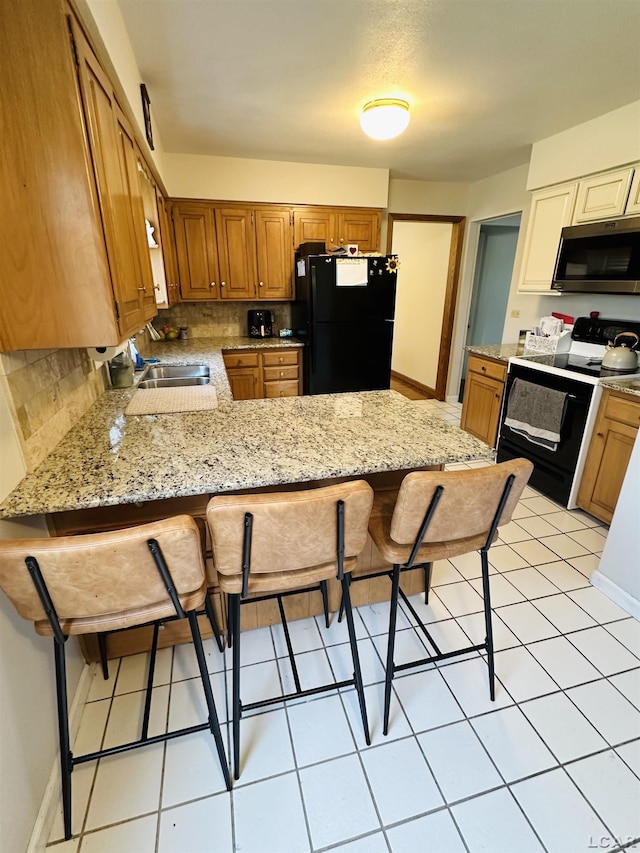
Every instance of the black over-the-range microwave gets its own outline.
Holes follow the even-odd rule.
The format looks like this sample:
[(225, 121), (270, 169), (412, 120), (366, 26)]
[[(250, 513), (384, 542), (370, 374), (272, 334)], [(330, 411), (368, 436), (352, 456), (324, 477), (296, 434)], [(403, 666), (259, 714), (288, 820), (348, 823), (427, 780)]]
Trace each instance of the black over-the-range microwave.
[(632, 217), (562, 228), (561, 237), (551, 289), (560, 292), (574, 292), (623, 294), (640, 293), (640, 217)]

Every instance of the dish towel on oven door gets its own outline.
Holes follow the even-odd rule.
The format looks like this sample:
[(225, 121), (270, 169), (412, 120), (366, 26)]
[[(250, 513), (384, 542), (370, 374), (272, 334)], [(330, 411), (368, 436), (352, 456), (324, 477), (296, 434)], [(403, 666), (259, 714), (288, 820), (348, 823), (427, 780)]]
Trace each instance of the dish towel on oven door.
[(514, 431), (532, 442), (552, 451), (556, 450), (561, 437), (560, 433), (565, 411), (567, 394), (563, 392), (541, 386), (516, 378), (513, 383), (507, 403), (507, 409), (504, 423)]

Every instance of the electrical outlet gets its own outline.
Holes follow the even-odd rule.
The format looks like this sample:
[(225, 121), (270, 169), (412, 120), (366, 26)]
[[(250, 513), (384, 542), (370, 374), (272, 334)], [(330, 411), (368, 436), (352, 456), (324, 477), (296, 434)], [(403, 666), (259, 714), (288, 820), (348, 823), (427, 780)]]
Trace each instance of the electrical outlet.
[(520, 318), (520, 310), (516, 309), (515, 309), (511, 311), (510, 316), (512, 319)]

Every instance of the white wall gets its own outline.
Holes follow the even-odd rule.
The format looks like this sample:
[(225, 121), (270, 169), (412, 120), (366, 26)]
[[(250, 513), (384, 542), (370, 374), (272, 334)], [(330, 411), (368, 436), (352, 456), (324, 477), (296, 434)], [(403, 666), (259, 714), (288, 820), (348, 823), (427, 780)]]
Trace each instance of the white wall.
[(640, 160), (640, 100), (533, 144), (527, 185), (527, 189), (534, 189), (570, 180)]
[[(0, 836), (2, 851), (21, 851), (26, 849), (57, 752), (58, 742), (52, 640), (36, 636), (32, 625), (20, 618), (4, 595), (0, 592), (0, 752), (2, 767), (0, 778)], [(0, 386), (0, 502), (4, 499), (24, 475), (26, 470), (5, 396), (4, 386)], [(48, 535), (42, 516), (15, 522), (0, 521), (0, 538), (40, 537)], [(72, 698), (79, 679), (83, 664), (75, 641), (69, 641), (67, 653), (69, 693)]]
[(640, 432), (635, 441), (630, 460), (597, 572), (592, 579), (593, 584), (601, 589), (636, 617), (640, 619), (640, 572), (638, 568), (638, 528), (640, 524)]
[(388, 193), (388, 169), (379, 169), (244, 159), (239, 158), (165, 153), (164, 158), (164, 175), (170, 195), (176, 197), (223, 199), (244, 201), (375, 207), (386, 208)]

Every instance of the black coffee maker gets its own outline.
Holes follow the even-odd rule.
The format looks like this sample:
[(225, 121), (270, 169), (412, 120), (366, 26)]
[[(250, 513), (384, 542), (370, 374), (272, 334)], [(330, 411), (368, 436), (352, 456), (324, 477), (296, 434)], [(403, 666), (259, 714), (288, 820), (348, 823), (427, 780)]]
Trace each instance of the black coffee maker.
[(272, 319), (270, 310), (248, 310), (248, 331), (249, 337), (256, 338), (267, 338), (272, 336)]

